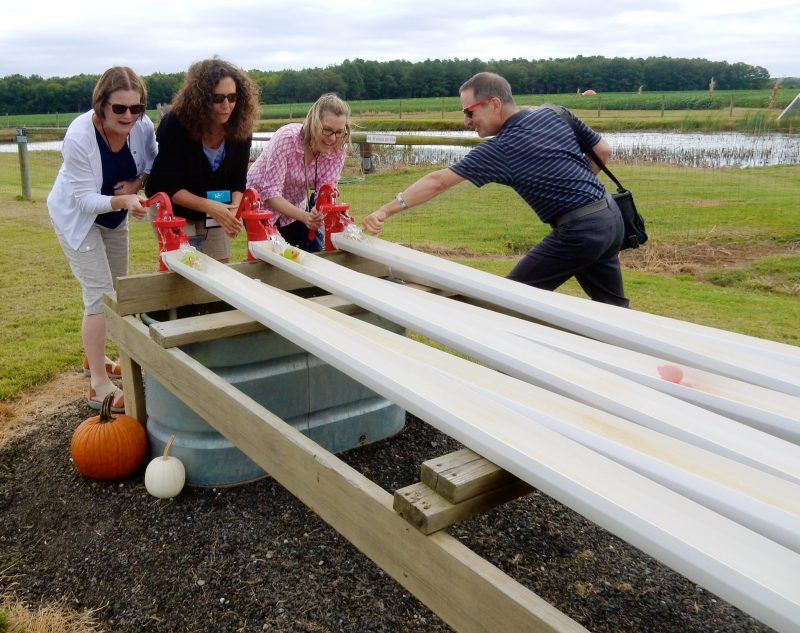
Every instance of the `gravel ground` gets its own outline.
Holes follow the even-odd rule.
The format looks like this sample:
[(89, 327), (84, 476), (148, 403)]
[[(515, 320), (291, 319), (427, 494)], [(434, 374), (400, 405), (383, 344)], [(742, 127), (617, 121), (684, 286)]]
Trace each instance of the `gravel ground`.
[[(96, 617), (107, 630), (116, 632), (295, 631), (350, 632), (450, 632), (450, 628), (269, 477), (248, 485), (222, 489), (187, 488), (178, 498), (168, 501), (153, 499), (144, 490), (142, 471), (122, 482), (90, 482), (79, 475), (69, 460), (69, 440), (76, 425), (93, 413), (80, 398), (29, 422), (0, 448), (0, 591), (34, 603), (64, 599), (77, 609), (97, 609)], [(759, 632), (771, 630), (541, 493), (535, 493), (451, 528), (450, 533), (592, 631), (659, 632)], [(393, 438), (343, 454), (342, 458), (388, 491), (416, 482), (421, 462), (459, 448), (454, 441), (410, 416), (404, 430)]]

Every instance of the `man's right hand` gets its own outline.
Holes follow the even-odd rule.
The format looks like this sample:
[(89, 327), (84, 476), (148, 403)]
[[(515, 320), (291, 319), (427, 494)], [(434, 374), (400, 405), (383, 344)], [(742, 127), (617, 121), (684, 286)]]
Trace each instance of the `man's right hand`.
[(377, 210), (365, 217), (362, 221), (363, 228), (368, 232), (374, 235), (379, 235), (383, 228), (386, 218), (386, 213), (381, 210)]

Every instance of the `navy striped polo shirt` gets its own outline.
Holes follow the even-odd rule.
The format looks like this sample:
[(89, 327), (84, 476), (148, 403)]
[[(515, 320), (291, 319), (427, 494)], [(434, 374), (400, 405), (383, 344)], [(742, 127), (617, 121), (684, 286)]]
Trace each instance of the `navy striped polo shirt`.
[[(529, 204), (543, 222), (550, 223), (566, 212), (598, 200), (606, 194), (605, 187), (592, 172), (571, 128), (558, 114), (548, 107), (542, 107), (532, 110), (520, 110), (506, 121), (498, 134), (475, 147), (462, 160), (449, 167), (457, 174), (479, 187), (491, 182), (510, 186)], [(583, 137), (590, 147), (600, 141), (600, 135), (570, 113), (577, 122)]]

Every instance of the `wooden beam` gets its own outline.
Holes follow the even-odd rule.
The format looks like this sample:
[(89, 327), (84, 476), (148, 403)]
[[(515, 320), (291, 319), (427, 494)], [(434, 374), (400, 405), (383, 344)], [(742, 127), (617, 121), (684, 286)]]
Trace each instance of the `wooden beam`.
[[(124, 315), (165, 310), (195, 304), (209, 303), (219, 300), (213, 294), (172, 272), (156, 272), (129, 276), (117, 279), (115, 286), (118, 314)], [(306, 283), (298, 280), (294, 277), (256, 260), (231, 264), (229, 268), (249, 278), (257, 279), (280, 289), (293, 290), (307, 287)], [(382, 276), (388, 274), (388, 269), (382, 264), (342, 251), (323, 255), (333, 261), (371, 275)]]
[(394, 497), (394, 510), (424, 534), (431, 534), (531, 492), (533, 487), (514, 477), (508, 484), (488, 489), (458, 503), (453, 503), (421, 482), (396, 490)]
[(135, 318), (111, 313), (108, 319), (108, 331), (112, 340), (167, 388), (236, 445), (276, 480), (457, 631), (483, 633), (487, 631), (559, 633), (586, 632), (584, 628), (444, 532), (426, 536), (414, 529), (392, 509), (392, 496), (177, 348), (165, 350), (150, 338), (147, 327)]
[[(238, 310), (232, 309), (221, 312), (177, 319), (150, 324), (151, 337), (164, 348), (175, 347), (188, 344), (213, 340), (265, 330), (265, 325)], [(330, 308), (349, 315), (364, 313), (362, 308), (348, 301), (332, 295), (310, 298), (313, 303)]]
[[(515, 476), (469, 449), (461, 449), (446, 455), (423, 462), (420, 469), (420, 481), (452, 504), (458, 504), (466, 500), (519, 481)], [(532, 490), (529, 486), (526, 493)]]

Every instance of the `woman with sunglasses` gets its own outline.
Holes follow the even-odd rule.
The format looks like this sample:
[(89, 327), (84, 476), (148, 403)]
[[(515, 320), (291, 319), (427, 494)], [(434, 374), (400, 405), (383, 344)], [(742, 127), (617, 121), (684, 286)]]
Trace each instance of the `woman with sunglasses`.
[(96, 84), (92, 96), (92, 110), (77, 117), (68, 128), (62, 145), (63, 161), (47, 201), (48, 211), (58, 239), (74, 275), (81, 286), (84, 306), (82, 338), (85, 355), (83, 365), (85, 374), (90, 376), (87, 398), (89, 406), (98, 410), (106, 395), (113, 393), (112, 412), (124, 412), (124, 396), (109, 378), (121, 375), (120, 368), (105, 355), (106, 324), (103, 308), (103, 294), (113, 291), (113, 280), (128, 273), (128, 214), (142, 220), (147, 213), (138, 194), (146, 180), (156, 154), (153, 124), (146, 115), (147, 91), (143, 80), (128, 67), (114, 67), (105, 71)]
[(189, 236), (190, 244), (207, 255), (221, 261), (227, 261), (230, 256), (230, 239), (240, 232), (242, 224), (235, 216), (245, 185), (253, 130), (259, 115), (259, 90), (244, 71), (217, 57), (192, 64), (187, 73), (184, 82), (173, 99), (169, 112), (162, 118), (156, 133), (159, 151), (146, 187), (149, 196), (162, 191), (170, 197), (174, 214), (188, 220), (183, 230)]
[(344, 165), (347, 151), (346, 145), (350, 132), (350, 107), (335, 94), (324, 94), (312, 105), (303, 123), (290, 123), (278, 129), (248, 172), (247, 187), (257, 190), (266, 206), (275, 213), (271, 221), (288, 243), (310, 252), (319, 252), (323, 246), (321, 227), (323, 220), (322, 214), (314, 210), (316, 193), (322, 184), (337, 185)]

